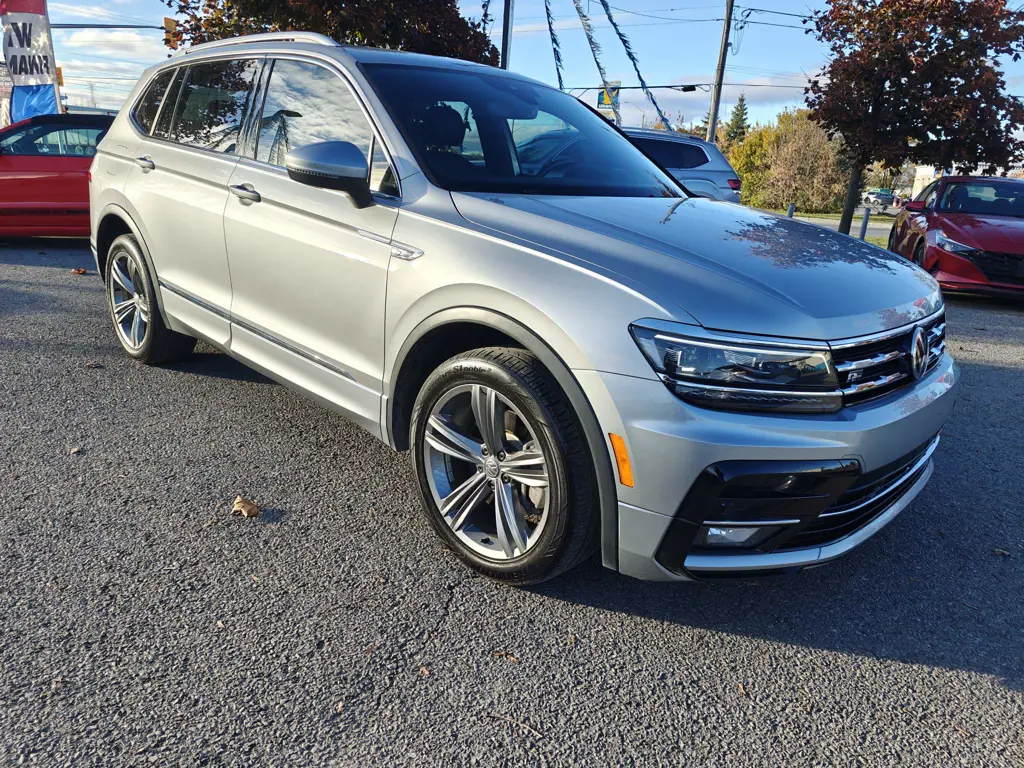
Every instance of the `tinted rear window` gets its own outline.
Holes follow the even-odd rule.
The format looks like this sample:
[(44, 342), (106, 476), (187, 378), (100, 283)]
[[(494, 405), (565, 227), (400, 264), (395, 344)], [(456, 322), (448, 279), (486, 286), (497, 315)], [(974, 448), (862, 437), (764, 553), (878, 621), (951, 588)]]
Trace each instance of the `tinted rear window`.
[(146, 134), (150, 133), (172, 77), (175, 70), (165, 70), (154, 77), (141, 99), (137, 103), (132, 115), (139, 128)]
[(703, 149), (698, 146), (676, 141), (639, 138), (631, 138), (633, 142), (650, 157), (666, 168), (692, 169), (702, 166), (711, 161)]
[(189, 66), (177, 103), (173, 132), (174, 140), (181, 144), (227, 153), (235, 153), (259, 60), (212, 61)]

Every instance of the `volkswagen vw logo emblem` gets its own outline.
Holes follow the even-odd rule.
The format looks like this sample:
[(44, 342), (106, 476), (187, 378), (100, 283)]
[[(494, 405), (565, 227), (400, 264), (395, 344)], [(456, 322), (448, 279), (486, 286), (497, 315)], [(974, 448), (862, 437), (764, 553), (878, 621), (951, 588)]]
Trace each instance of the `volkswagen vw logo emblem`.
[(921, 327), (916, 327), (912, 336), (910, 351), (910, 365), (911, 373), (914, 379), (920, 379), (926, 372), (930, 350), (928, 345), (926, 331)]

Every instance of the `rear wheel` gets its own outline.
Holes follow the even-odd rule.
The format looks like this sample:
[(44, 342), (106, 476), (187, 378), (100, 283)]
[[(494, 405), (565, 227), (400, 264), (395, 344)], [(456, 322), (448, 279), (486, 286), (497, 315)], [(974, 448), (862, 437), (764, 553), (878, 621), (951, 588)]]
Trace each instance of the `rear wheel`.
[(890, 232), (888, 238), (888, 242), (887, 246), (888, 250), (895, 253), (896, 252), (895, 243), (895, 239), (896, 229), (894, 225)]
[(505, 348), (484, 348), (461, 354), (443, 363), (425, 382), (415, 404), (411, 429), (412, 459), (426, 516), (433, 527), (467, 564), (487, 576), (521, 586), (550, 579), (579, 563), (597, 548), (597, 504), (591, 459), (576, 415), (552, 377), (528, 351)]
[(197, 339), (170, 330), (164, 324), (156, 302), (155, 289), (139, 245), (133, 235), (122, 235), (113, 242), (107, 256), (105, 281), (109, 314), (117, 337), (124, 351), (131, 357), (146, 364), (157, 364), (171, 361), (192, 354)]
[(924, 268), (925, 248), (925, 243), (923, 239), (917, 243), (917, 245), (914, 251), (913, 258), (914, 263)]

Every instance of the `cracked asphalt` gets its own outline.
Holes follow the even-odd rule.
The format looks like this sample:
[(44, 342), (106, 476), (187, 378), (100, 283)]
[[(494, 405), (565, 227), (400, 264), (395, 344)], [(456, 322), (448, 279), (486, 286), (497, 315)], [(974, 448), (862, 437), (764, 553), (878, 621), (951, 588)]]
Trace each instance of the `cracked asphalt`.
[[(474, 576), (440, 545), (420, 516), (407, 461), (342, 419), (205, 346), (188, 362), (161, 369), (138, 366), (121, 354), (105, 316), (102, 289), (85, 246), (73, 240), (0, 243), (0, 763), (48, 766), (235, 765), (239, 766), (508, 765), (820, 765), (1021, 766), (1024, 757), (1024, 304), (960, 299), (948, 301), (949, 347), (963, 367), (964, 391), (936, 456), (936, 475), (918, 500), (875, 539), (834, 566), (768, 581), (672, 585), (640, 583), (590, 564), (552, 583), (517, 591)], [(258, 501), (265, 513), (254, 521), (229, 515), (238, 492)]]

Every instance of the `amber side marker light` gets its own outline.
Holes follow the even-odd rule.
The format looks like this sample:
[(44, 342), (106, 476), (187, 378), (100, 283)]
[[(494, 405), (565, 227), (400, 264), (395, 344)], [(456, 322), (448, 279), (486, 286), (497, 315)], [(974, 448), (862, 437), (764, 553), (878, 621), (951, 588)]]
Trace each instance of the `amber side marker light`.
[(620, 436), (613, 433), (609, 433), (610, 438), (615, 456), (618, 470), (619, 482), (626, 487), (634, 487), (634, 480), (626, 445), (624, 439)]

